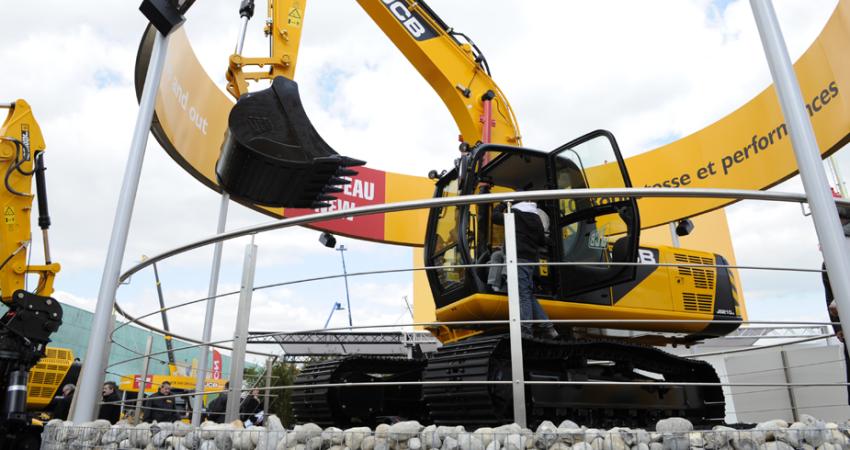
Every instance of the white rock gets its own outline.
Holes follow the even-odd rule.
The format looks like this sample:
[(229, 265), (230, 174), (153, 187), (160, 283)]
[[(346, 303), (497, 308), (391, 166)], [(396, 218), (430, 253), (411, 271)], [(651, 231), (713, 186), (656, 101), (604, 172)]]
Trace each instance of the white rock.
[(640, 442), (631, 448), (634, 450), (650, 450), (649, 444), (648, 443)]
[(690, 450), (690, 442), (688, 434), (684, 433), (677, 433), (665, 432), (662, 436), (662, 443), (664, 450)]
[(639, 429), (634, 431), (635, 439), (638, 444), (642, 443), (648, 446), (650, 442), (652, 442), (651, 438), (651, 434), (645, 430)]
[(105, 432), (101, 438), (101, 443), (104, 444), (118, 443), (128, 438), (128, 429), (126, 425), (112, 425), (110, 429)]
[(515, 423), (500, 426), (493, 429), (493, 439), (499, 442), (500, 446), (504, 447), (507, 437), (512, 434), (521, 434), (523, 429), (521, 426)]
[(592, 449), (593, 450), (603, 450), (604, 441), (604, 437), (596, 437), (591, 441), (589, 442)]
[(459, 450), (459, 445), (458, 441), (450, 436), (446, 436), (443, 440), (443, 444), (441, 448), (443, 450)]
[(571, 450), (570, 446), (562, 442), (557, 442), (551, 447), (547, 450)]
[(439, 449), (442, 445), (442, 439), (439, 435), (437, 427), (434, 425), (430, 425), (425, 427), (420, 434), (420, 438), (426, 450), (434, 448)]
[(132, 447), (137, 448), (143, 448), (147, 447), (150, 442), (151, 436), (150, 427), (150, 423), (141, 423), (132, 428), (129, 432), (129, 438)]
[(752, 433), (743, 431), (738, 431), (732, 439), (731, 443), (734, 450), (755, 450), (759, 449), (759, 443), (753, 435)]
[(119, 448), (123, 449), (132, 447), (132, 445), (129, 439), (125, 439), (119, 443)]
[(817, 447), (817, 450), (840, 450), (840, 448), (828, 442), (824, 442), (821, 446)]
[(557, 427), (550, 421), (543, 421), (538, 427), (534, 434), (533, 438), (535, 447), (541, 450), (547, 450), (558, 441), (559, 437)]
[(649, 445), (649, 449), (652, 450), (663, 450), (663, 444), (662, 444), (659, 442), (651, 442)]
[(172, 434), (177, 437), (184, 437), (194, 428), (189, 424), (185, 423), (181, 421), (176, 421), (173, 423)]
[(388, 430), (388, 436), (391, 441), (405, 441), (417, 436), (424, 427), (417, 421), (403, 421), (391, 425)]
[(688, 434), (689, 439), (689, 443), (691, 447), (705, 448), (705, 440), (703, 437), (702, 433), (696, 432), (692, 432)]
[(603, 450), (630, 450), (630, 447), (626, 445), (626, 444), (622, 437), (619, 433), (609, 433), (603, 440)]
[(388, 437), (388, 433), (390, 426), (390, 425), (383, 423), (376, 426), (375, 430), (374, 435), (376, 439), (385, 439)]
[(494, 429), (489, 427), (483, 427), (479, 428), (473, 432), (473, 435), (479, 439), (485, 447), (493, 441), (494, 437)]
[(521, 434), (513, 433), (508, 435), (505, 442), (504, 450), (525, 450), (525, 442), (524, 438)]
[(486, 447), (485, 450), (501, 450), (502, 447), (500, 441), (497, 439), (495, 439), (489, 443)]
[(375, 441), (374, 446), (374, 450), (388, 450), (390, 447), (387, 438), (383, 437), (381, 438), (376, 438)]
[(337, 445), (341, 445), (344, 439), (343, 432), (340, 428), (332, 427), (327, 427), (321, 434), (322, 439), (324, 444), (330, 444), (330, 446)]
[(705, 443), (705, 447), (709, 449), (718, 450), (726, 446), (730, 446), (733, 437), (737, 430), (729, 427), (719, 425), (712, 428), (711, 432), (705, 432), (703, 436)]
[(783, 442), (779, 441), (774, 441), (772, 442), (767, 442), (760, 446), (760, 450), (794, 450), (794, 448), (787, 444)]
[(416, 437), (414, 437), (408, 440), (408, 448), (411, 450), (420, 450), (422, 447), (422, 443), (420, 439)]
[(604, 438), (605, 433), (602, 431), (594, 428), (584, 429), (584, 442), (590, 443), (594, 440), (598, 438)]
[(344, 447), (341, 445), (333, 445), (327, 450), (343, 450)]
[(558, 426), (557, 428), (564, 428), (571, 429), (580, 428), (580, 426), (574, 422), (569, 420), (563, 420)]
[(306, 450), (321, 450), (323, 445), (324, 439), (320, 436), (313, 436), (306, 441), (305, 446)]
[(263, 426), (254, 426), (248, 429), (248, 433), (250, 437), (252, 443), (256, 448), (258, 445), (260, 436), (267, 435), (267, 429)]
[(206, 440), (202, 441), (199, 447), (199, 450), (218, 450), (214, 440)]
[(320, 437), (323, 431), (321, 427), (313, 423), (307, 423), (294, 428), (296, 435), (296, 441), (299, 443), (305, 443), (310, 439), (316, 437)]
[(233, 438), (231, 433), (223, 431), (216, 432), (213, 440), (215, 444), (215, 448), (219, 450), (233, 450)]
[(153, 436), (150, 443), (156, 447), (160, 447), (164, 446), (167, 438), (171, 436), (171, 430), (162, 430)]
[(285, 431), (285, 427), (282, 424), (278, 416), (273, 414), (266, 417), (264, 421), (264, 425), (268, 430), (273, 431)]
[(588, 443), (584, 442), (578, 442), (572, 446), (572, 450), (592, 450), (592, 448)]
[(677, 417), (670, 417), (672, 418), (662, 419), (656, 423), (656, 431), (663, 434), (666, 433), (683, 433), (693, 431), (693, 425), (689, 420)]
[(359, 450), (362, 442), (364, 438), (371, 435), (371, 429), (368, 427), (353, 427), (355, 428), (350, 428), (344, 431), (344, 437), (343, 441), (344, 445), (352, 450)]
[(585, 432), (581, 428), (575, 427), (576, 428), (557, 427), (556, 433), (559, 439), (564, 442), (571, 445), (577, 442), (580, 442), (584, 440)]
[(522, 428), (521, 434), (524, 438), (525, 444), (525, 450), (531, 450), (534, 448), (533, 439), (534, 432), (527, 428)]

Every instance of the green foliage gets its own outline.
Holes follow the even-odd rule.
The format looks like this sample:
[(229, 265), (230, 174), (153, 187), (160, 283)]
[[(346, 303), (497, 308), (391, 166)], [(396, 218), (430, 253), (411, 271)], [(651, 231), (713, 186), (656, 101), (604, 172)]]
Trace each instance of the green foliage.
[[(300, 369), (294, 363), (280, 362), (273, 364), (271, 378), (270, 402), (268, 414), (274, 414), (278, 416), (284, 426), (291, 427), (294, 423), (294, 416), (292, 411), (291, 400), (292, 391), (287, 389), (273, 389), (276, 387), (293, 385)], [(246, 389), (252, 386), (260, 388), (261, 401), (263, 398), (265, 383), (265, 367), (257, 365), (246, 367), (243, 373), (244, 381), (244, 385)]]

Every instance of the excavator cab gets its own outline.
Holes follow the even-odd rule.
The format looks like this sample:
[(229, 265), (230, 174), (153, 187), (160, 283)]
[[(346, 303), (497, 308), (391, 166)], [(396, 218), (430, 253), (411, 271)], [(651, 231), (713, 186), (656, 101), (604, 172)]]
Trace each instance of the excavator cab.
[[(633, 198), (594, 197), (538, 201), (538, 207), (549, 221), (547, 245), (541, 249), (541, 265), (536, 273), (535, 292), (538, 298), (610, 306), (612, 302), (610, 287), (634, 279), (636, 267), (604, 264), (608, 262), (632, 262), (637, 260), (640, 225), (636, 202)], [(631, 187), (631, 183), (614, 136), (606, 131), (598, 130), (571, 141), (549, 152), (499, 145), (482, 145), (460, 160), (457, 167), (439, 179), (435, 193), (436, 197), (531, 190)], [(504, 228), (492, 221), (493, 203), (431, 209), (425, 247), (426, 265), (446, 267), (427, 273), (437, 308), (464, 306), (467, 311), (472, 310), (480, 317), (507, 308), (491, 308), (480, 305), (481, 301), (497, 296), (504, 298), (506, 287), (499, 268), (458, 268), (449, 266), (503, 262)], [(588, 265), (549, 265), (548, 262), (588, 263)]]

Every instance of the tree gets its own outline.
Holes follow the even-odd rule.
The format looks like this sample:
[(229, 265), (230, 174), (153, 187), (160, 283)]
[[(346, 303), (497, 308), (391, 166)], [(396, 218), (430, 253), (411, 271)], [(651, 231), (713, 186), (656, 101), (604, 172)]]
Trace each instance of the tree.
[[(298, 374), (300, 372), (296, 364), (282, 361), (278, 361), (272, 367), (271, 379), (270, 402), (268, 414), (276, 414), (285, 427), (291, 427), (294, 423), (294, 417), (291, 404), (291, 399), (292, 391), (288, 389), (274, 389), (275, 387), (288, 386), (293, 385)], [(259, 387), (262, 395), (265, 385), (265, 380), (264, 367), (256, 365), (254, 366), (246, 367), (244, 371), (244, 377), (246, 389), (252, 386)]]

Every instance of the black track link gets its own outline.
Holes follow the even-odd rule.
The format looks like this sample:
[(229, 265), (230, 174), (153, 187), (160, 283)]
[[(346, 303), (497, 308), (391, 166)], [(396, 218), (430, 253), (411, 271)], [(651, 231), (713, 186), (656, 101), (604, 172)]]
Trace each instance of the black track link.
[[(532, 426), (546, 419), (568, 418), (589, 426), (649, 426), (659, 418), (674, 415), (687, 417), (696, 424), (711, 425), (722, 423), (725, 407), (721, 388), (716, 386), (639, 388), (635, 387), (589, 386), (578, 388), (529, 385), (526, 389), (528, 423)], [(719, 379), (711, 366), (704, 362), (680, 358), (659, 349), (614, 341), (586, 340), (564, 341), (524, 340), (523, 349), (527, 380), (546, 379), (546, 374), (560, 374), (557, 379), (582, 379), (582, 374), (589, 374), (592, 380), (653, 381), (635, 374), (633, 368), (664, 375), (665, 381), (700, 382), (717, 383)], [(423, 387), (424, 400), (435, 424), (477, 426), (498, 425), (513, 421), (511, 387), (507, 385), (471, 385), (454, 387), (441, 385)], [(424, 381), (487, 380), (510, 380), (510, 356), (507, 335), (471, 339), (442, 347), (429, 361), (423, 375)], [(588, 360), (614, 361), (615, 365), (608, 369), (585, 365)], [(606, 402), (601, 398), (611, 396), (624, 403)], [(653, 399), (660, 396), (667, 402)], [(665, 397), (657, 392), (669, 392)], [(582, 398), (578, 391), (586, 392)], [(632, 399), (621, 400), (624, 395)]]
[[(385, 416), (399, 416), (410, 419), (425, 420), (424, 411), (421, 401), (421, 386), (353, 386), (338, 388), (320, 387), (294, 390), (292, 397), (293, 412), (299, 423), (312, 422), (324, 427), (330, 426), (345, 427), (363, 425), (373, 427), (385, 420)], [(379, 381), (419, 381), (425, 362), (420, 360), (380, 357), (351, 356), (343, 359), (307, 364), (295, 380), (296, 386)]]

